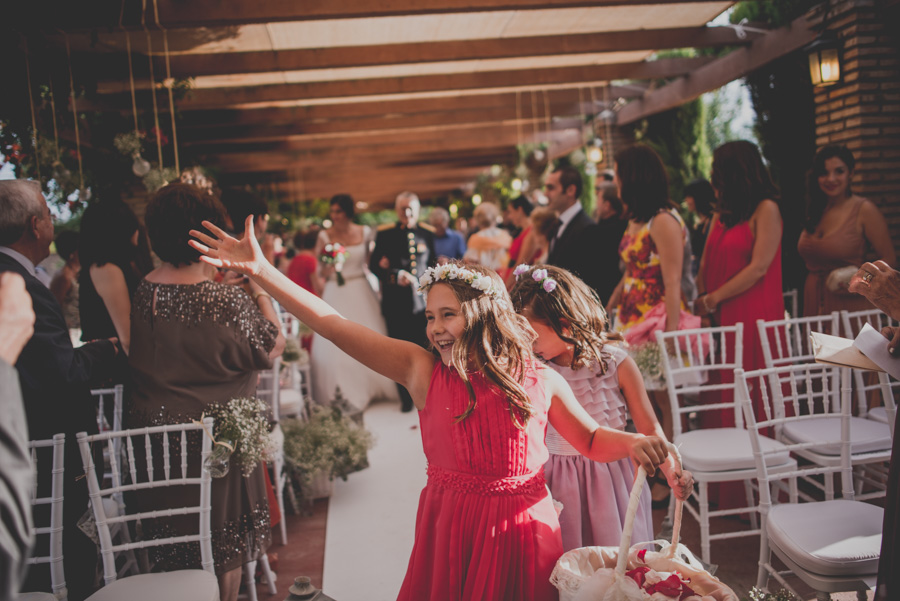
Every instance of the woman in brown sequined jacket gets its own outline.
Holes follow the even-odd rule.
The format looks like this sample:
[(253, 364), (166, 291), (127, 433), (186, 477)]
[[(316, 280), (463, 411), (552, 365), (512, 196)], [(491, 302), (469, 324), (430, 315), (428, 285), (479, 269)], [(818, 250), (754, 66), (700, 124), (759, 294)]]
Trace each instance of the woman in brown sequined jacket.
[[(159, 190), (147, 206), (146, 221), (153, 250), (163, 262), (139, 284), (132, 304), (130, 370), (134, 388), (125, 425), (130, 428), (198, 420), (209, 405), (256, 394), (257, 371), (270, 368), (272, 359), (280, 354), (285, 344), (271, 298), (254, 284), (231, 285), (212, 282), (216, 270), (199, 261), (199, 254), (187, 245), (189, 229), (198, 228), (203, 220), (224, 224), (224, 210), (217, 199), (188, 184), (172, 184)], [(243, 477), (240, 469), (232, 469), (224, 478), (213, 479), (211, 520), (215, 566), (222, 601), (236, 600), (243, 564), (261, 556), (270, 544), (271, 536), (263, 470), (258, 468), (248, 477)], [(165, 548), (155, 557), (157, 568), (165, 570), (199, 567), (199, 550), (196, 544)], [(196, 532), (196, 519), (171, 518), (144, 525), (145, 535), (163, 537)], [(138, 505), (157, 509), (166, 503), (179, 504), (170, 490), (154, 496), (152, 489), (141, 493)]]

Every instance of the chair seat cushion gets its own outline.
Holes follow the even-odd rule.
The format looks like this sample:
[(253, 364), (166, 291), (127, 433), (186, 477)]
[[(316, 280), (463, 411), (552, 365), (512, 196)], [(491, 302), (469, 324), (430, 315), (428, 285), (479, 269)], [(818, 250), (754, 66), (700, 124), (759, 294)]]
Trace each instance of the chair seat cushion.
[[(828, 441), (816, 446), (815, 450), (823, 455), (840, 456), (840, 416), (811, 419), (802, 419), (785, 423), (783, 431), (785, 438), (798, 443)], [(889, 428), (886, 424), (863, 418), (851, 417), (850, 422), (851, 453), (866, 453), (880, 451), (891, 451), (892, 441)]]
[(882, 406), (883, 407), (877, 407), (869, 410), (866, 416), (869, 419), (881, 423), (888, 424), (888, 420), (887, 415), (886, 408)]
[(775, 505), (770, 509), (767, 522), (767, 533), (770, 541), (789, 556), (798, 565), (811, 573), (824, 576), (877, 574), (882, 536), (883, 509), (863, 502), (844, 500), (834, 500), (811, 503)]
[[(691, 431), (677, 437), (675, 443), (678, 447), (685, 467), (691, 471), (718, 472), (756, 468), (748, 431), (740, 428), (710, 428)], [(766, 455), (766, 465), (771, 466), (783, 465), (790, 460), (790, 453), (785, 452)], [(763, 452), (784, 447), (781, 443), (766, 437), (760, 437)]]
[(105, 586), (89, 597), (87, 601), (198, 601), (219, 601), (218, 582), (215, 575), (203, 570), (181, 570), (162, 573), (143, 574), (117, 580)]

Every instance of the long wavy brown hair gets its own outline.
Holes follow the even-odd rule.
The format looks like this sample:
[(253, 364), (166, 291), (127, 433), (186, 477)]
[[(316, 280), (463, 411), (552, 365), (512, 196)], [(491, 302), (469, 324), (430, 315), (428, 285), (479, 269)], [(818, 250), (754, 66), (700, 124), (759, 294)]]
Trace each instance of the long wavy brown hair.
[[(503, 282), (497, 273), (480, 265), (471, 265), (452, 260), (459, 267), (490, 277), (496, 289), (503, 294), (498, 301), (461, 280), (441, 280), (426, 288), (425, 292), (438, 285), (445, 285), (450, 287), (461, 306), (461, 313), (465, 321), (465, 328), (462, 336), (456, 339), (452, 348), (451, 363), (465, 383), (470, 397), (467, 409), (455, 419), (461, 421), (471, 415), (478, 402), (468, 374), (475, 371), (480, 372), (505, 395), (512, 421), (518, 429), (524, 430), (532, 414), (532, 403), (524, 387), (525, 378), (529, 367), (534, 365), (532, 347), (534, 336), (525, 319), (510, 309), (511, 303)], [(439, 357), (437, 351), (432, 347), (432, 352)]]
[(719, 217), (725, 226), (730, 228), (749, 219), (763, 200), (770, 199), (780, 205), (779, 192), (762, 160), (759, 150), (753, 143), (741, 140), (725, 143), (714, 151), (711, 183), (717, 194)]
[[(525, 272), (520, 275), (510, 293), (516, 311), (520, 313), (526, 309), (553, 330), (560, 339), (573, 346), (573, 357), (570, 367), (576, 369), (589, 366), (595, 361), (600, 365), (602, 374), (608, 371), (607, 354), (602, 352), (606, 342), (622, 340), (621, 335), (608, 332), (608, 317), (596, 293), (579, 278), (567, 270), (549, 265), (541, 265)], [(545, 269), (549, 277), (556, 281), (557, 287), (548, 293), (541, 283), (532, 278), (535, 269)]]

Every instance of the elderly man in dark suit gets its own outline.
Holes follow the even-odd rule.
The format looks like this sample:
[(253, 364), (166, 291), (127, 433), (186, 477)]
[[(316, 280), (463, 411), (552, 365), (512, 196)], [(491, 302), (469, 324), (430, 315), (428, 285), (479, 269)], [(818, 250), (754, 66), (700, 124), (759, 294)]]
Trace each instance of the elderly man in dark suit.
[[(435, 264), (436, 258), (432, 233), (418, 223), (420, 204), (418, 197), (410, 192), (403, 192), (396, 198), (395, 207), (398, 217), (396, 225), (380, 230), (376, 237), (374, 249), (370, 258), (370, 270), (380, 279), (382, 295), (382, 311), (390, 337), (410, 341), (425, 347), (427, 343), (425, 331), (425, 299), (418, 291), (418, 279), (424, 272), (426, 268)], [(401, 398), (401, 411), (412, 411), (413, 403), (407, 390), (398, 384), (398, 388)]]
[[(23, 180), (0, 181), (0, 272), (15, 272), (24, 278), (26, 289), (31, 298), (35, 315), (34, 333), (16, 361), (26, 412), (30, 440), (44, 439), (62, 431), (66, 434), (64, 528), (65, 575), (70, 601), (82, 600), (92, 592), (96, 565), (96, 546), (77, 527), (77, 520), (88, 510), (86, 481), (77, 477), (84, 472), (75, 437), (78, 431), (96, 432), (96, 409), (88, 387), (93, 377), (104, 376), (117, 352), (115, 340), (94, 341), (78, 349), (73, 348), (60, 305), (50, 291), (35, 275), (35, 265), (47, 257), (54, 234), (53, 217), (37, 183)], [(31, 575), (25, 588), (31, 588)], [(41, 477), (51, 478), (49, 471)]]
[(547, 263), (573, 272), (598, 293), (603, 287), (601, 282), (602, 274), (598, 262), (598, 239), (595, 222), (583, 209), (580, 200), (583, 185), (580, 173), (571, 166), (562, 166), (553, 170), (545, 179), (544, 189), (549, 202), (547, 206), (559, 214), (560, 225), (556, 235), (550, 242), (550, 249)]

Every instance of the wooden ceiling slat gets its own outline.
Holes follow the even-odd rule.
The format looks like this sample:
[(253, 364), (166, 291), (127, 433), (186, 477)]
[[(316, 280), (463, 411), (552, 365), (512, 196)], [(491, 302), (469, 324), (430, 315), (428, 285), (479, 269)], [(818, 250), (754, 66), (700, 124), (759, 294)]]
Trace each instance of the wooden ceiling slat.
[[(182, 78), (231, 74), (370, 66), (539, 56), (551, 56), (691, 47), (712, 47), (745, 45), (762, 34), (750, 31), (741, 39), (732, 27), (685, 27), (681, 28), (604, 32), (585, 34), (448, 41), (368, 46), (351, 46), (288, 50), (174, 55), (169, 59), (173, 76)], [(85, 53), (75, 58), (81, 61), (90, 61), (98, 71), (121, 81), (128, 76), (126, 59), (123, 53), (108, 54)], [(149, 70), (145, 60), (137, 60), (134, 66), (139, 86), (145, 86)], [(165, 60), (156, 56), (153, 67), (158, 74), (165, 71)]]
[[(331, 119), (354, 118), (394, 115), (399, 116), (455, 111), (486, 110), (516, 106), (517, 93), (500, 93), (496, 94), (477, 94), (429, 99), (426, 103), (419, 99), (372, 102), (352, 102), (324, 105), (285, 107), (269, 107), (239, 110), (233, 109), (220, 109), (192, 112), (179, 126), (179, 130), (195, 127), (215, 127), (245, 125), (272, 125)], [(603, 106), (591, 104), (591, 90), (585, 86), (579, 94), (579, 88), (555, 89), (549, 90), (548, 94), (552, 107), (569, 105), (569, 110), (560, 114), (587, 114), (601, 110)], [(609, 95), (611, 99), (639, 97), (645, 90), (646, 86), (615, 86), (610, 86)], [(518, 95), (523, 115), (530, 113), (531, 102), (528, 93)], [(598, 86), (592, 91), (600, 104), (605, 92), (602, 87)]]
[[(664, 79), (690, 73), (712, 60), (707, 57), (673, 58), (652, 61), (551, 69), (524, 70), (410, 77), (258, 86), (247, 88), (194, 89), (176, 104), (179, 111), (203, 110), (258, 103), (304, 99), (373, 96), (447, 90), (487, 89), (514, 86), (548, 86), (556, 84), (582, 82), (586, 85), (616, 79)], [(118, 94), (122, 107), (129, 106), (130, 98), (127, 94)], [(88, 102), (78, 101), (85, 111), (95, 108)], [(160, 106), (165, 107), (164, 99), (160, 91)]]
[[(511, 2), (500, 0), (402, 0), (307, 0), (300, 2), (293, 0), (264, 0), (251, 3), (231, 2), (219, 0), (159, 0), (160, 21), (167, 26), (200, 26), (335, 19), (364, 18), (386, 16), (472, 12), (527, 10), (555, 8), (591, 8), (601, 6), (631, 6), (653, 4), (684, 4), (684, 0), (518, 0)], [(691, 0), (695, 4), (715, 2), (722, 0)], [(126, 23), (136, 26), (131, 13)]]

